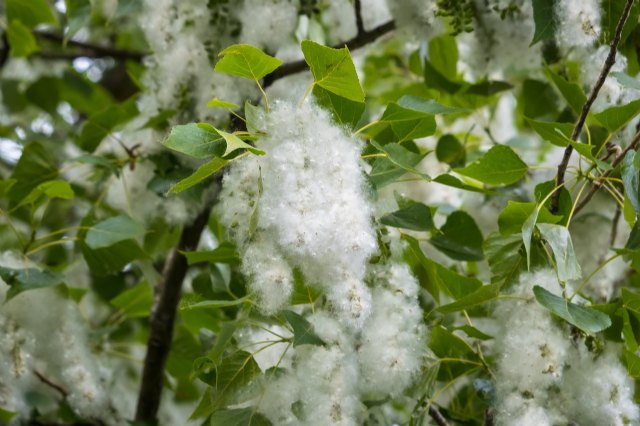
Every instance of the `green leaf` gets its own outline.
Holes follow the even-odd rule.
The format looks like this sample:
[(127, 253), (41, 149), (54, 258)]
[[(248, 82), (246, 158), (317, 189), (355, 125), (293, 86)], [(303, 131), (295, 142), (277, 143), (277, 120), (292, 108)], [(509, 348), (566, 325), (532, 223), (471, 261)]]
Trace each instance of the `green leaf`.
[(432, 329), (429, 338), (428, 346), (438, 358), (445, 358), (451, 360), (446, 362), (441, 363), (438, 375), (438, 380), (447, 382), (481, 366), (481, 361), (479, 357), (467, 342), (439, 324)]
[(151, 286), (145, 281), (131, 288), (124, 291), (114, 298), (110, 300), (110, 304), (121, 310), (123, 314), (130, 318), (148, 317), (150, 314), (154, 298)]
[[(198, 158), (209, 158), (212, 156), (225, 156), (238, 149), (247, 149), (251, 152), (257, 155), (264, 155), (264, 152), (246, 143), (234, 134), (222, 131), (207, 123), (192, 123), (190, 124), (173, 126), (170, 134), (162, 143), (167, 147), (173, 150)], [(222, 152), (222, 145), (224, 141), (226, 148)]]
[(112, 105), (91, 115), (84, 125), (77, 140), (77, 144), (83, 149), (89, 152), (93, 152), (104, 138), (108, 136), (111, 132), (119, 126), (135, 118), (138, 114), (138, 110), (134, 99), (116, 105)]
[(192, 302), (187, 300), (181, 301), (180, 306), (180, 311), (187, 311), (197, 309), (204, 309), (208, 310), (225, 308), (244, 304), (249, 299), (246, 297), (230, 300), (208, 300), (197, 302)]
[(540, 223), (539, 217), (537, 226), (542, 236), (550, 245), (556, 261), (558, 277), (560, 281), (565, 282), (569, 280), (579, 280), (582, 276), (581, 269), (576, 257), (572, 243), (569, 231), (566, 227), (554, 224)]
[(43, 183), (39, 185), (30, 192), (28, 196), (23, 199), (17, 206), (19, 206), (36, 203), (40, 197), (44, 196), (50, 199), (59, 198), (69, 200), (74, 198), (75, 194), (68, 182), (59, 180), (51, 180)]
[(526, 174), (528, 167), (510, 147), (503, 145), (495, 145), (486, 153), (476, 161), (463, 168), (453, 169), (456, 173), (469, 177), (490, 185), (506, 185), (516, 183)]
[(92, 249), (96, 249), (108, 247), (116, 243), (143, 235), (145, 232), (145, 228), (127, 216), (121, 215), (104, 220), (92, 226), (88, 231), (85, 237), (85, 241), (88, 247)]
[(482, 286), (482, 282), (477, 279), (460, 275), (456, 271), (449, 269), (430, 259), (425, 256), (420, 247), (418, 240), (408, 235), (403, 234), (402, 239), (408, 242), (408, 248), (424, 268), (430, 285), (435, 285), (439, 289), (449, 296), (457, 300), (462, 299), (476, 291)]
[(616, 78), (619, 83), (624, 87), (636, 90), (640, 90), (640, 81), (635, 78), (630, 76), (623, 72), (611, 72), (610, 75)]
[(381, 152), (387, 154), (386, 158), (387, 162), (376, 161), (369, 175), (376, 187), (380, 188), (379, 183), (389, 183), (401, 176), (406, 172), (408, 172), (419, 176), (427, 181), (431, 180), (429, 176), (413, 168), (423, 159), (424, 155), (416, 154), (408, 150), (399, 144), (391, 143), (383, 146), (371, 139), (370, 144)]
[(533, 0), (533, 11), (535, 27), (534, 35), (530, 45), (530, 47), (541, 41), (554, 39), (558, 23), (556, 22), (554, 9), (555, 5), (555, 0)]
[(21, 156), (10, 177), (15, 180), (15, 184), (11, 187), (8, 193), (9, 200), (20, 201), (26, 197), (32, 190), (42, 183), (55, 179), (58, 175), (58, 169), (55, 158), (52, 156), (51, 152), (42, 145), (36, 142), (31, 142), (25, 146)]
[(76, 34), (83, 26), (87, 24), (91, 15), (92, 8), (90, 0), (65, 0), (67, 19), (67, 26), (64, 38), (64, 44)]
[(629, 375), (636, 380), (640, 379), (640, 357), (632, 352), (625, 349), (625, 358), (627, 369)]
[(7, 39), (11, 50), (10, 52), (12, 57), (26, 57), (40, 50), (39, 46), (36, 39), (30, 29), (18, 20), (13, 20), (8, 24), (6, 31)]
[(18, 413), (7, 410), (0, 407), (0, 423), (7, 424), (9, 424), (11, 421)]
[(163, 130), (170, 126), (168, 120), (176, 114), (176, 110), (169, 109), (167, 110), (163, 110), (147, 120), (141, 127), (141, 129), (148, 129), (146, 128)]
[(335, 94), (325, 89), (320, 86), (316, 85), (313, 90), (313, 94), (318, 104), (332, 113), (334, 118), (337, 123), (345, 125), (352, 129), (354, 129), (358, 123), (365, 109), (365, 104), (362, 102), (357, 102)]
[(467, 109), (447, 106), (440, 104), (432, 99), (426, 99), (419, 97), (408, 95), (403, 95), (397, 102), (398, 105), (404, 108), (415, 111), (433, 115), (442, 114), (465, 113), (471, 112)]
[(39, 107), (51, 115), (56, 116), (57, 112), (57, 108), (60, 101), (60, 88), (59, 79), (55, 77), (44, 76), (40, 78), (28, 87), (25, 93), (26, 97), (30, 102)]
[(223, 101), (215, 97), (215, 98), (207, 103), (208, 108), (209, 107), (216, 108), (222, 108), (231, 111), (235, 110), (240, 109), (240, 106), (229, 102)]
[(282, 65), (282, 61), (266, 54), (256, 47), (244, 44), (235, 44), (223, 50), (218, 55), (222, 57), (216, 64), (214, 70), (223, 73), (242, 77), (256, 81), (256, 82)]
[(466, 183), (460, 180), (460, 179), (449, 174), (442, 174), (433, 179), (432, 181), (440, 184), (464, 190), (488, 194), (492, 193), (492, 191), (476, 186)]
[(397, 138), (397, 142), (402, 142), (432, 135), (435, 133), (436, 127), (435, 118), (433, 114), (402, 107), (398, 104), (394, 103), (390, 103), (385, 110), (379, 121), (390, 126)]
[(424, 80), (427, 87), (443, 91), (450, 94), (453, 94), (460, 90), (462, 84), (451, 80), (440, 72), (429, 60), (425, 60), (423, 64), (424, 72)]
[(204, 251), (191, 251), (181, 252), (187, 259), (188, 264), (191, 265), (195, 263), (207, 262), (214, 263), (220, 263), (237, 264), (241, 261), (233, 243), (223, 242), (219, 246), (212, 250)]
[(211, 417), (210, 426), (271, 426), (272, 424), (268, 419), (261, 414), (256, 412), (256, 408), (249, 407), (249, 408), (228, 409), (220, 410), (216, 410)]
[(459, 167), (464, 166), (466, 159), (466, 151), (464, 146), (453, 134), (444, 134), (438, 141), (436, 148), (436, 156), (439, 161), (449, 164), (452, 167)]
[(522, 237), (520, 234), (504, 236), (499, 233), (491, 233), (485, 240), (483, 248), (491, 270), (491, 283), (503, 283), (503, 285), (508, 285), (516, 280), (520, 274), (526, 269), (526, 265)]
[(57, 25), (57, 21), (47, 0), (6, 0), (5, 4), (7, 21), (11, 22), (15, 20), (21, 21), (25, 26), (31, 28), (39, 24), (48, 24)]
[(230, 161), (215, 157), (213, 159), (199, 167), (193, 174), (172, 186), (169, 192), (178, 193), (183, 191), (199, 183), (224, 167)]
[(530, 215), (525, 221), (522, 226), (522, 238), (526, 254), (527, 266), (527, 271), (530, 267), (531, 261), (531, 241), (533, 234), (534, 229), (536, 224), (540, 209), (537, 208), (532, 211)]
[(463, 211), (455, 211), (448, 216), (446, 223), (439, 229), (440, 233), (431, 238), (430, 243), (439, 250), (451, 258), (456, 260), (473, 261), (482, 260), (484, 256), (482, 247), (483, 241), (482, 233), (471, 216)]
[(178, 125), (173, 127), (168, 137), (161, 143), (168, 148), (196, 158), (209, 158), (215, 155), (222, 156), (222, 144), (224, 140), (221, 134), (214, 127), (207, 123), (192, 123), (184, 125)]
[(360, 84), (356, 70), (351, 58), (349, 51), (346, 47), (341, 49), (335, 49), (321, 45), (309, 40), (304, 40), (301, 44), (301, 49), (314, 77), (314, 84), (323, 88), (330, 92), (356, 102), (364, 102), (365, 96)]
[(34, 268), (16, 269), (0, 267), (0, 278), (10, 287), (6, 295), (5, 303), (17, 295), (25, 291), (42, 288), (56, 286), (64, 283), (64, 276), (60, 273), (43, 270), (42, 271)]
[(291, 326), (293, 330), (293, 346), (303, 345), (301, 344), (323, 345), (324, 343), (320, 337), (315, 332), (311, 323), (310, 323), (302, 316), (292, 311), (284, 310), (282, 313), (287, 321)]
[(636, 213), (640, 215), (640, 170), (634, 166), (634, 161), (637, 154), (633, 151), (629, 151), (624, 157), (622, 167), (622, 177), (624, 185), (625, 194)]
[(554, 145), (562, 147), (566, 147), (573, 131), (575, 125), (569, 123), (545, 122), (528, 119), (525, 120), (542, 139), (549, 142)]
[(556, 315), (585, 332), (591, 334), (599, 332), (607, 328), (611, 325), (611, 319), (604, 313), (591, 308), (574, 304), (562, 298), (551, 293), (542, 287), (535, 285), (533, 290), (536, 300), (544, 307)]
[(614, 106), (594, 115), (595, 117), (610, 133), (614, 133), (621, 129), (640, 113), (640, 99), (621, 106)]
[(409, 205), (401, 209), (386, 215), (380, 218), (380, 223), (389, 226), (419, 231), (430, 231), (434, 226), (431, 210), (424, 204), (415, 202), (411, 202)]
[(218, 129), (215, 129), (224, 139), (226, 143), (226, 149), (223, 155), (224, 157), (235, 151), (239, 149), (246, 149), (256, 155), (264, 155), (265, 152), (254, 147), (242, 141), (239, 137), (234, 134), (228, 133)]
[(434, 37), (429, 41), (428, 48), (429, 59), (434, 68), (438, 70), (442, 75), (455, 76), (457, 75), (457, 64), (459, 56), (455, 37), (448, 35), (440, 35), (442, 36)]
[(499, 282), (492, 284), (482, 286), (472, 293), (452, 303), (438, 307), (436, 310), (443, 314), (447, 314), (470, 309), (496, 299), (503, 284)]
[(260, 125), (263, 122), (265, 111), (262, 107), (253, 105), (247, 100), (244, 105), (245, 116), (247, 131), (255, 133), (261, 132)]
[(567, 81), (567, 80), (547, 68), (544, 72), (547, 76), (560, 92), (575, 114), (580, 114), (583, 106), (587, 100), (586, 96), (580, 86), (576, 83)]
[(120, 271), (128, 264), (137, 259), (147, 258), (148, 256), (134, 240), (125, 240), (107, 247), (96, 249), (91, 249), (84, 241), (80, 241), (78, 244), (88, 266), (92, 273), (100, 277), (109, 275)]
[(218, 394), (224, 396), (229, 395), (250, 383), (255, 377), (261, 373), (260, 368), (251, 354), (243, 351), (237, 351), (224, 359), (216, 368), (216, 387)]
[(484, 81), (479, 83), (476, 83), (466, 88), (463, 92), (465, 94), (476, 95), (481, 96), (488, 97), (506, 90), (510, 90), (513, 86), (507, 82), (499, 81)]
[(633, 312), (638, 315), (640, 315), (640, 293), (633, 292), (629, 289), (622, 287), (622, 299), (624, 308)]
[[(613, 38), (614, 38), (615, 30), (626, 2), (622, 0), (602, 0), (601, 3), (602, 16), (600, 22), (602, 26), (602, 30), (600, 35), (604, 44), (610, 44)], [(620, 40), (620, 46), (624, 45), (625, 41), (629, 36), (633, 30), (637, 28), (638, 20), (640, 14), (640, 10), (638, 3), (634, 2), (632, 6), (627, 20), (624, 25)]]
[[(523, 225), (537, 207), (537, 203), (529, 202), (518, 202), (509, 200), (507, 206), (502, 211), (498, 217), (498, 225), (500, 232), (504, 236), (521, 232)], [(539, 212), (537, 222), (540, 223), (557, 223), (562, 220), (562, 216), (558, 216), (551, 214), (545, 207)]]

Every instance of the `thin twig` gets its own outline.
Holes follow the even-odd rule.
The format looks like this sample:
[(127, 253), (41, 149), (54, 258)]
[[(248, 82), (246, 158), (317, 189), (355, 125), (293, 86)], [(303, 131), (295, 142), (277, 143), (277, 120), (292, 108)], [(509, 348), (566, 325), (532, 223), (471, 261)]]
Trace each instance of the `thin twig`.
[(620, 219), (622, 210), (619, 204), (616, 204), (616, 208), (613, 219), (612, 220), (612, 227), (610, 237), (610, 245), (612, 248), (615, 244), (615, 243), (617, 236), (617, 232), (619, 220)]
[[(583, 129), (588, 114), (615, 61), (618, 44), (620, 43), (622, 31), (629, 15), (634, 0), (627, 0), (615, 30), (615, 34), (610, 44), (610, 49), (597, 80), (592, 88), (589, 96), (583, 107), (580, 115), (576, 123), (571, 136), (571, 141), (577, 141)], [(564, 183), (565, 174), (573, 149), (572, 145), (568, 145), (565, 150), (562, 160), (558, 167), (556, 179), (556, 187), (561, 187)], [(549, 209), (553, 213), (557, 213), (561, 191), (559, 188), (552, 196)]]
[(68, 395), (68, 391), (67, 391), (60, 385), (54, 382), (43, 374), (37, 370), (34, 370), (34, 373), (37, 378), (42, 382), (55, 390), (65, 399)]
[[(610, 168), (603, 173), (600, 180), (609, 177), (617, 166), (623, 161), (626, 154), (632, 150), (637, 150), (640, 143), (640, 132), (637, 132), (632, 141), (613, 161)], [(581, 201), (579, 202), (574, 211), (574, 214), (578, 213), (591, 199), (600, 188), (603, 184), (599, 182), (594, 185)]]
[(438, 426), (449, 426), (449, 424), (445, 418), (436, 407), (432, 404), (429, 406), (428, 413), (429, 415), (434, 421)]
[[(140, 61), (148, 54), (141, 52), (127, 50), (85, 42), (73, 40), (68, 40), (66, 44), (71, 47), (79, 48), (79, 52), (44, 52), (36, 53), (37, 56), (47, 59), (55, 59), (72, 60), (80, 57), (97, 58), (111, 58), (119, 60), (129, 60)], [(56, 43), (62, 45), (64, 41), (64, 37), (56, 33), (41, 31), (34, 31), (34, 35), (42, 39), (51, 41)]]
[(170, 253), (163, 268), (162, 281), (159, 287), (150, 320), (149, 334), (141, 384), (138, 398), (135, 421), (152, 421), (156, 418), (163, 386), (164, 368), (171, 347), (175, 318), (181, 292), (182, 284), (187, 272), (188, 266), (186, 258), (181, 252), (195, 249), (206, 226), (212, 206), (208, 205), (192, 223), (184, 227), (177, 247)]
[(2, 69), (6, 63), (9, 57), (9, 53), (10, 49), (7, 33), (8, 32), (4, 31), (1, 38), (3, 46), (2, 50), (0, 50), (0, 69)]
[[(333, 46), (335, 48), (342, 48), (346, 46), (349, 50), (354, 50), (362, 47), (395, 30), (395, 21), (390, 21), (369, 31), (364, 31), (345, 43)], [(307, 63), (303, 60), (299, 60), (284, 64), (273, 72), (265, 77), (263, 85), (263, 88), (267, 88), (277, 80), (284, 77), (301, 72), (307, 69)]]

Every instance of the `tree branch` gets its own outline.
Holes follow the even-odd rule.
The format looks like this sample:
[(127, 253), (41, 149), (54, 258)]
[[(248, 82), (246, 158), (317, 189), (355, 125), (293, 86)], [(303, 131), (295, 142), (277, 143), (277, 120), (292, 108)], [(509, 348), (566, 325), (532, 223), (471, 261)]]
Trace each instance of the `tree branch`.
[(449, 424), (445, 418), (433, 404), (432, 403), (429, 407), (428, 412), (429, 415), (434, 421), (438, 426), (449, 426)]
[[(571, 140), (577, 141), (582, 131), (588, 114), (615, 61), (617, 51), (617, 47), (620, 42), (622, 31), (629, 15), (634, 0), (627, 0), (615, 30), (615, 34), (610, 44), (610, 50), (596, 82), (592, 88), (589, 96), (583, 107), (580, 115), (576, 123), (571, 136)], [(573, 149), (572, 145), (568, 145), (565, 150), (562, 160), (558, 167), (556, 179), (556, 190), (551, 198), (550, 205), (550, 209), (551, 213), (556, 213), (558, 209), (560, 196), (561, 192), (560, 187), (564, 185), (564, 180), (565, 174)]]
[(188, 268), (187, 260), (179, 251), (195, 249), (200, 239), (201, 234), (206, 227), (213, 203), (210, 203), (196, 218), (193, 223), (184, 227), (177, 247), (171, 252), (166, 261), (163, 269), (162, 280), (156, 298), (150, 320), (150, 331), (144, 365), (141, 385), (138, 398), (135, 421), (154, 421), (159, 407), (163, 384), (164, 366), (171, 347), (175, 319), (177, 308), (180, 298), (182, 284)]
[[(350, 50), (354, 50), (362, 47), (395, 30), (396, 26), (394, 21), (390, 21), (369, 31), (363, 30), (360, 32), (352, 39), (343, 44), (332, 46), (335, 48), (341, 48), (346, 46)], [(263, 86), (264, 88), (268, 87), (277, 80), (284, 77), (304, 71), (307, 69), (307, 63), (303, 60), (299, 60), (284, 64), (273, 72), (264, 78)]]
[[(618, 165), (623, 161), (626, 154), (632, 150), (637, 150), (640, 145), (640, 131), (638, 131), (631, 142), (611, 163), (611, 167), (602, 174), (601, 178), (603, 179), (609, 177)], [(600, 184), (594, 184), (590, 190), (585, 196), (578, 204), (575, 209), (573, 214), (576, 214), (585, 207), (602, 185)]]
[(354, 4), (356, 23), (357, 30), (357, 34), (361, 34), (365, 32), (365, 31), (362, 14), (362, 9), (361, 0), (355, 0)]
[[(68, 40), (67, 45), (79, 49), (79, 52), (43, 52), (37, 53), (34, 55), (47, 59), (53, 59), (72, 60), (80, 57), (95, 58), (112, 58), (118, 60), (129, 60), (140, 61), (148, 54), (146, 53), (121, 49), (73, 40)], [(62, 35), (55, 33), (40, 31), (34, 31), (34, 35), (42, 39), (54, 42), (62, 46), (64, 39)]]

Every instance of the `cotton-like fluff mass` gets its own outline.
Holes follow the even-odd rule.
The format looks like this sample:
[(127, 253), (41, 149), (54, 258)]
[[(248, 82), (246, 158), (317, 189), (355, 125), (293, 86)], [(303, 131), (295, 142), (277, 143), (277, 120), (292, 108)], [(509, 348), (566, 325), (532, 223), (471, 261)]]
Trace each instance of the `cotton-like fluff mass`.
[(293, 370), (275, 379), (266, 386), (260, 399), (259, 410), (274, 424), (280, 425), (321, 426), (329, 425), (346, 426), (353, 426), (361, 424), (364, 410), (356, 390), (358, 367), (353, 355), (336, 345), (327, 347), (310, 345), (302, 345), (296, 349), (296, 353), (293, 358)]
[[(611, 73), (618, 72), (624, 72), (627, 66), (627, 59), (622, 55), (618, 53), (616, 56), (616, 61), (612, 67), (610, 73), (606, 78), (598, 93), (598, 95), (592, 107), (592, 111), (596, 112), (600, 112), (610, 107), (626, 104), (640, 97), (640, 91), (623, 86)], [(603, 45), (596, 49), (590, 48), (578, 49), (572, 56), (579, 60), (582, 65), (580, 69), (580, 81), (587, 91), (590, 91), (597, 81), (610, 50), (609, 45)]]
[(361, 374), (361, 392), (373, 398), (383, 398), (388, 395), (397, 396), (405, 390), (419, 371), (424, 359), (426, 345), (425, 340), (426, 331), (422, 321), (422, 313), (417, 300), (419, 286), (406, 264), (391, 264), (378, 271), (374, 278), (373, 303), (373, 312), (362, 331), (357, 351)]
[[(589, 274), (599, 269), (590, 279), (582, 291), (598, 303), (606, 303), (619, 294), (619, 285), (625, 278), (630, 268), (620, 256), (600, 267), (607, 259), (616, 254), (611, 250), (610, 243), (615, 206), (615, 202), (608, 193), (600, 193), (595, 196), (581, 213), (572, 220), (570, 229), (577, 258), (585, 274)], [(623, 247), (629, 235), (628, 226), (620, 219), (616, 231), (616, 239), (611, 247)]]
[(571, 368), (564, 374), (561, 391), (564, 397), (563, 406), (570, 418), (579, 424), (590, 425), (603, 425), (620, 426), (637, 423), (640, 417), (639, 408), (634, 401), (634, 384), (627, 371), (619, 359), (617, 348), (612, 345), (606, 349), (604, 353), (593, 355), (585, 350), (581, 350), (581, 357), (571, 364)]
[[(24, 397), (30, 392), (35, 391), (52, 396), (55, 401), (60, 393), (44, 382), (43, 378), (59, 385), (66, 393), (66, 400), (74, 412), (88, 420), (98, 420), (111, 425), (123, 425), (127, 423), (114, 410), (108, 390), (109, 371), (91, 351), (86, 327), (73, 302), (62, 298), (53, 288), (43, 288), (22, 293), (0, 306), (0, 407), (19, 413), (13, 421), (18, 425), (20, 420), (29, 418), (31, 405)], [(4, 267), (18, 268), (28, 267), (23, 262), (5, 253), (0, 260)], [(0, 291), (3, 303), (7, 285), (0, 279)]]
[(238, 18), (242, 26), (242, 32), (240, 38), (241, 42), (268, 49), (269, 51), (274, 52), (280, 47), (288, 42), (296, 28), (298, 20), (298, 10), (294, 1), (290, 0), (245, 0), (243, 5), (238, 12)]
[[(504, 78), (505, 71), (510, 69), (519, 70), (529, 70), (539, 68), (542, 62), (541, 55), (541, 43), (530, 46), (535, 30), (532, 5), (530, 1), (520, 0), (511, 1), (501, 0), (495, 2), (496, 10), (487, 6), (485, 0), (473, 0), (475, 4), (477, 13), (473, 23), (473, 31), (469, 33), (463, 33), (456, 37), (460, 54), (460, 64), (466, 78), (479, 78), (488, 76), (492, 78)], [(513, 11), (502, 17), (499, 10), (515, 5)]]
[(494, 353), (497, 357), (496, 383), (497, 425), (511, 426), (530, 425), (554, 425), (567, 423), (620, 425), (638, 422), (638, 410), (633, 401), (633, 384), (617, 357), (615, 346), (607, 347), (604, 353), (598, 355), (590, 353), (581, 339), (575, 340), (571, 335), (571, 331), (553, 318), (550, 313), (535, 301), (532, 290), (534, 285), (538, 285), (557, 295), (562, 293), (554, 270), (545, 270), (522, 274), (512, 294), (528, 300), (504, 300), (494, 310), (499, 329), (495, 337)]
[(352, 2), (348, 0), (326, 0), (321, 3), (322, 10), (321, 19), (327, 29), (325, 36), (329, 44), (334, 44), (344, 42), (356, 36), (357, 32), (355, 11)]
[(600, 11), (601, 7), (600, 1), (596, 0), (565, 0), (556, 2), (554, 8), (556, 23), (556, 38), (559, 47), (565, 51), (573, 47), (587, 47), (593, 45), (597, 40), (601, 32), (601, 15)]
[(549, 405), (549, 389), (560, 385), (571, 347), (570, 334), (556, 325), (548, 312), (533, 299), (533, 286), (538, 285), (555, 294), (560, 294), (560, 288), (554, 270), (542, 270), (532, 274), (523, 274), (518, 285), (514, 290), (514, 295), (528, 298), (528, 300), (510, 300), (500, 303), (495, 310), (495, 316), (501, 327), (495, 342), (495, 352), (497, 356), (496, 389), (496, 399), (499, 403), (498, 410), (499, 418), (504, 425), (517, 425), (516, 419), (521, 419), (528, 410)]
[[(237, 29), (238, 24), (229, 5), (222, 2), (213, 4), (207, 0), (144, 0), (143, 5), (143, 12), (140, 16), (140, 25), (144, 32), (153, 54), (145, 60), (146, 71), (143, 80), (145, 91), (139, 103), (140, 110), (144, 114), (151, 117), (165, 110), (180, 110), (178, 120), (190, 121), (194, 119), (219, 121), (227, 117), (227, 112), (219, 108), (208, 108), (206, 103), (215, 96), (229, 102), (240, 103), (246, 98), (252, 98), (255, 92), (254, 84), (247, 80), (236, 79), (227, 75), (212, 72), (213, 63), (211, 59), (218, 51), (236, 41), (232, 35)], [(216, 31), (211, 31), (212, 23), (215, 22)]]
[(387, 0), (388, 7), (399, 29), (407, 31), (406, 33), (419, 38), (427, 38), (435, 35), (441, 32), (444, 28), (444, 26), (437, 16), (436, 13), (438, 9), (436, 0)]
[[(283, 263), (272, 258), (280, 251), (292, 266), (299, 268), (309, 282), (324, 289), (331, 304), (342, 319), (355, 327), (360, 327), (369, 314), (371, 307), (371, 294), (364, 281), (368, 258), (376, 251), (376, 241), (371, 222), (371, 208), (364, 194), (364, 181), (359, 158), (360, 148), (343, 130), (332, 123), (328, 113), (313, 103), (308, 103), (298, 106), (290, 102), (276, 102), (265, 118), (262, 128), (268, 135), (258, 141), (258, 145), (267, 152), (266, 156), (239, 161), (224, 179), (220, 214), (221, 222), (231, 228), (232, 236), (239, 245), (249, 246), (250, 217), (257, 217), (255, 240), (270, 252), (268, 257), (259, 255), (259, 248), (252, 248), (251, 259), (266, 259), (263, 266), (277, 268), (272, 277), (285, 277)], [(262, 309), (274, 312), (288, 296), (280, 297), (285, 279), (266, 280), (269, 273), (256, 266), (256, 278), (249, 281), (253, 289), (264, 295), (278, 294), (278, 303), (261, 303)], [(251, 275), (250, 259), (245, 259), (243, 268)], [(262, 179), (262, 195), (258, 191), (260, 175)], [(260, 284), (256, 279), (262, 273)]]
[(106, 201), (110, 206), (118, 209), (140, 222), (149, 223), (157, 218), (161, 218), (171, 225), (181, 225), (195, 218), (202, 205), (194, 200), (189, 201), (180, 197), (161, 197), (147, 187), (155, 175), (155, 167), (152, 162), (143, 160), (137, 162), (133, 169), (127, 166), (121, 172), (119, 177), (112, 177), (107, 190)]

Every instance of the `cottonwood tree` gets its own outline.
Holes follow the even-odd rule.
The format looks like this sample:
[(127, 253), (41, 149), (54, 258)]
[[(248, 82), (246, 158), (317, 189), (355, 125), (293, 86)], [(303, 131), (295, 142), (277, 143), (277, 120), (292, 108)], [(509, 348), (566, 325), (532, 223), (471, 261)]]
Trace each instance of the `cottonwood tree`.
[(1, 6), (0, 70), (0, 423), (12, 425), (537, 425), (640, 425), (635, 383), (640, 376), (640, 230), (637, 219), (640, 208), (640, 81), (640, 5), (632, 0), (65, 0), (6, 0)]

